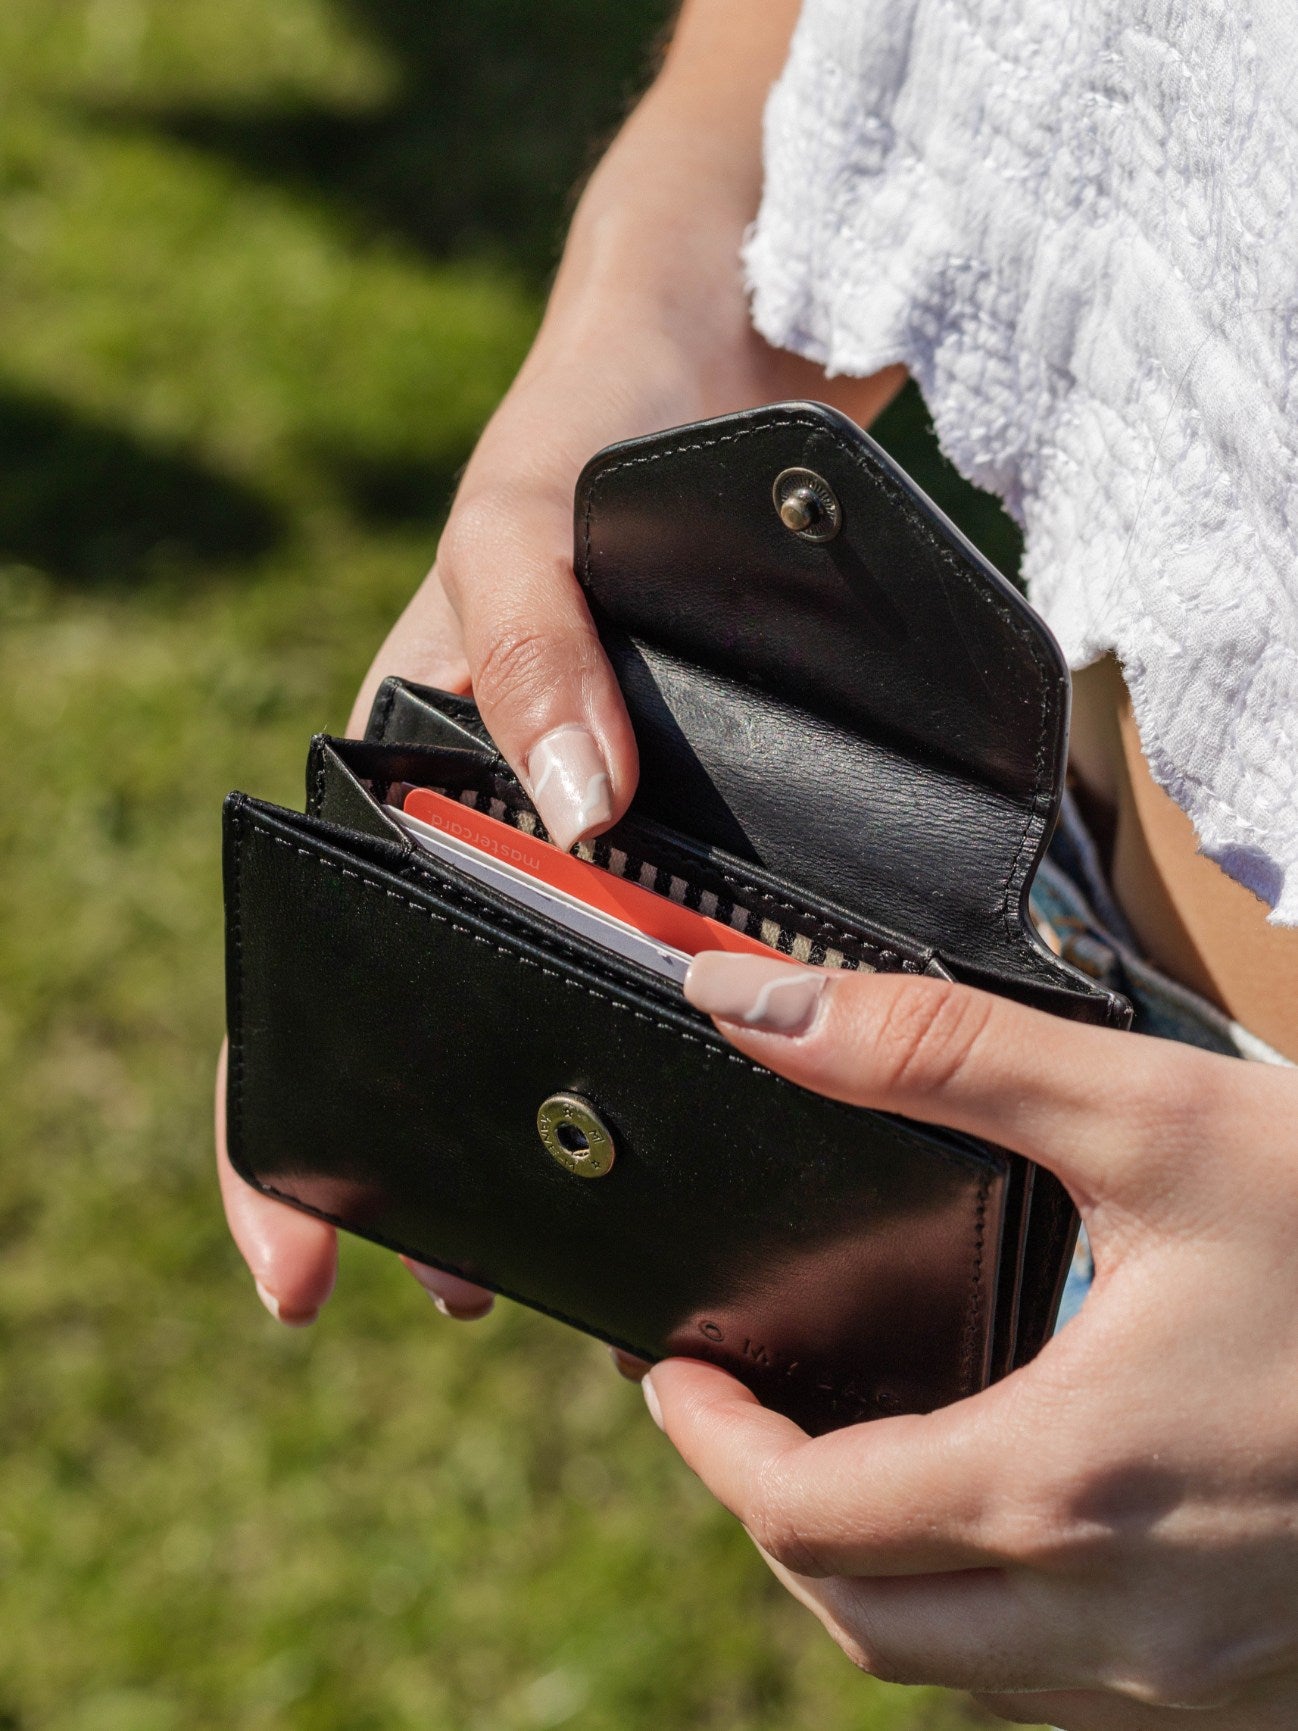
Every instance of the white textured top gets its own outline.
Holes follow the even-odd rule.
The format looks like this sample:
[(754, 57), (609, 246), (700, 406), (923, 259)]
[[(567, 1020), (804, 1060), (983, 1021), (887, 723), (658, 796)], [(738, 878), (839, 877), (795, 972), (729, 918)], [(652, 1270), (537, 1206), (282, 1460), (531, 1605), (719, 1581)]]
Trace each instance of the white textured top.
[(1143, 0), (806, 0), (787, 66), (767, 105), (765, 198), (745, 251), (756, 324), (767, 338), (851, 375), (903, 361), (922, 388), (945, 452), (968, 478), (1000, 495), (1023, 526), (1029, 591), (1077, 668), (1113, 648), (1123, 664), (1152, 773), (1194, 820), (1203, 851), (1272, 906), (1275, 922), (1298, 925), (1298, 16), (1294, 1)]

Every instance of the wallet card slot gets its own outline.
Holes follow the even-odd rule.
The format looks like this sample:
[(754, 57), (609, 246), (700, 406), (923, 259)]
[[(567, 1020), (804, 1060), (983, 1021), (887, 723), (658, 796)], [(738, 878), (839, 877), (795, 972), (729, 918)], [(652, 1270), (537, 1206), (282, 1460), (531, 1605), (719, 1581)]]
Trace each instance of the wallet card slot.
[[(574, 853), (606, 870), (731, 927), (802, 963), (854, 971), (944, 973), (933, 955), (894, 937), (870, 934), (812, 908), (797, 905), (781, 887), (761, 883), (741, 863), (672, 834), (665, 826), (625, 819), (606, 835), (578, 845)], [(549, 835), (518, 783), (498, 772), (475, 774), (469, 786), (452, 782), (436, 788), (471, 808), (546, 841)]]
[[(605, 835), (577, 846), (575, 855), (682, 905), (718, 920), (799, 962), (848, 970), (925, 973), (949, 978), (934, 952), (871, 922), (811, 898), (800, 901), (797, 890), (755, 867), (653, 821), (626, 816)], [(348, 803), (355, 793), (371, 807), (371, 822), (363, 827), (392, 831), (382, 807), (401, 804), (406, 786), (427, 786), (543, 841), (550, 837), (522, 788), (498, 759), (484, 763), (480, 755), (454, 747), (404, 746), (320, 739), (314, 749), (318, 769), (309, 779), (312, 812), (334, 819), (355, 809)]]
[[(411, 844), (409, 836), (387, 815), (388, 795), (398, 792), (400, 784), (387, 781), (384, 776), (357, 773), (375, 764), (349, 762), (334, 742), (320, 737), (313, 743), (313, 762), (308, 777), (310, 817), (346, 830), (352, 846), (364, 835), (399, 848), (401, 873), (436, 886), (439, 893), (452, 897), (466, 910), (499, 927), (515, 928), (531, 942), (562, 946), (565, 955), (578, 957), (583, 966), (614, 969), (616, 962), (637, 991), (650, 989), (679, 1006), (680, 993), (658, 975), (574, 935), (571, 930), (456, 867), (454, 863)], [(429, 779), (428, 752), (384, 752), (385, 769), (402, 776), (413, 774), (424, 786)], [(464, 768), (460, 752), (451, 757), (455, 767)], [(447, 759), (438, 753), (441, 767), (447, 767)]]
[[(746, 896), (740, 881), (702, 883), (687, 861), (664, 841), (656, 849), (622, 831), (623, 846), (605, 836), (580, 844), (573, 850), (577, 857), (692, 911), (698, 912), (791, 958), (812, 965), (849, 970), (878, 968), (875, 952), (864, 955), (858, 938), (836, 930), (809, 930), (792, 905), (778, 918), (754, 905), (755, 894)], [(462, 788), (455, 794), (460, 803), (544, 840), (546, 835), (536, 813), (520, 799), (510, 802), (498, 794)]]

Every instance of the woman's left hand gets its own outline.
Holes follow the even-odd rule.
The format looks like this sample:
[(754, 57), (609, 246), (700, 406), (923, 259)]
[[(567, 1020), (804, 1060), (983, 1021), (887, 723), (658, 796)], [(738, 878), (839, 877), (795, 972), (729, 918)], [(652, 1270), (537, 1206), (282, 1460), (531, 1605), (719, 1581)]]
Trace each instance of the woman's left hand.
[(1298, 1722), (1298, 1072), (1215, 1056), (1160, 1040), (1075, 1025), (971, 989), (907, 977), (831, 974), (764, 959), (711, 954), (695, 960), (686, 993), (737, 1047), (794, 1082), (839, 1100), (942, 1124), (1008, 1147), (1054, 1170), (1073, 1193), (1089, 1229), (1097, 1278), (1081, 1314), (1027, 1367), (980, 1395), (930, 1415), (880, 1420), (811, 1439), (715, 1367), (681, 1359), (658, 1364), (644, 1384), (651, 1409), (691, 1467), (745, 1526), (777, 1574), (861, 1667), (886, 1679), (971, 1689), (1004, 1718), (1080, 1731), (1140, 1731), (1187, 1722), (1202, 1731), (1291, 1731)]

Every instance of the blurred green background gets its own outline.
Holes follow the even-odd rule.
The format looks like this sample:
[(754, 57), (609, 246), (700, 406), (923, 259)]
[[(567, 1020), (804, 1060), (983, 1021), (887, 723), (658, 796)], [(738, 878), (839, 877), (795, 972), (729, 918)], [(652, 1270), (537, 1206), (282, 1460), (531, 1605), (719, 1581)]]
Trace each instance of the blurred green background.
[[(936, 1731), (974, 1722), (959, 1699), (863, 1681), (769, 1579), (741, 1535), (687, 1476), (597, 1346), (510, 1307), (470, 1330), (447, 1326), (391, 1258), (349, 1242), (336, 1298), (314, 1331), (289, 1334), (266, 1318), (224, 1233), (209, 1170), (210, 1071), (222, 1021), (217, 806), (230, 785), (295, 803), (309, 734), (340, 725), (371, 652), (429, 561), (455, 472), (529, 343), (573, 184), (637, 87), (666, 7), (646, 0), (5, 0), (0, 15), (0, 846), (0, 1731), (518, 1730), (684, 1728)], [(1004, 519), (952, 480), (910, 394), (888, 413), (883, 437), (1005, 565), (1016, 553)]]

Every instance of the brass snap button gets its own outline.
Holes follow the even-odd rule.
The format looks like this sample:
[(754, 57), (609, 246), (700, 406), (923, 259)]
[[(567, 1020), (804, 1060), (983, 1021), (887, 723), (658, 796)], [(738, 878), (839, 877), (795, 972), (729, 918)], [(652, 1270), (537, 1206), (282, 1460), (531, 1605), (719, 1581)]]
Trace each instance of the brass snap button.
[(611, 1169), (615, 1156), (614, 1142), (607, 1126), (589, 1103), (574, 1094), (556, 1093), (542, 1103), (537, 1116), (538, 1132), (548, 1153), (568, 1171), (586, 1178), (602, 1177)]
[(789, 531), (805, 541), (823, 544), (836, 536), (842, 525), (841, 506), (829, 484), (816, 472), (800, 467), (791, 467), (781, 472), (775, 479), (772, 490), (773, 502), (781, 521)]

